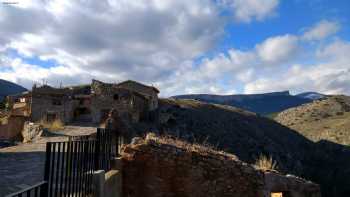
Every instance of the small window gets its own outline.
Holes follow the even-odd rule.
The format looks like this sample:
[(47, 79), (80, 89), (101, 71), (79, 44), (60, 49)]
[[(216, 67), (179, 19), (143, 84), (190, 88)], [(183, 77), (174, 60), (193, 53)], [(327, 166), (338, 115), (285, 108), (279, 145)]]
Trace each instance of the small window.
[(113, 96), (114, 100), (119, 100), (119, 96), (120, 95), (116, 94)]
[(55, 114), (54, 114), (48, 113), (50, 114), (47, 114), (46, 118), (47, 122), (52, 122), (56, 120), (57, 119), (57, 115)]
[(62, 101), (58, 99), (54, 99), (52, 102), (53, 105), (62, 105)]
[(26, 98), (20, 98), (20, 102), (23, 103), (27, 102), (26, 101)]
[(283, 193), (281, 192), (272, 192), (271, 195), (271, 197), (283, 197)]

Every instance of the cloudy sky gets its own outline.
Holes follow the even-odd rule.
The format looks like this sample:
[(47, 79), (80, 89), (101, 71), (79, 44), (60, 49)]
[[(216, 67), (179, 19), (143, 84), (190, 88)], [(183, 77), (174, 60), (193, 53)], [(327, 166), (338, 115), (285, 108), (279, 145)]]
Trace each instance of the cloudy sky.
[(47, 83), (54, 86), (89, 83), (93, 78), (108, 82), (118, 82), (131, 78), (160, 88), (162, 96), (190, 93), (209, 93), (222, 94), (255, 93), (289, 90), (293, 93), (299, 93), (305, 91), (315, 91), (331, 94), (350, 94), (350, 1), (346, 0), (134, 0), (103, 0), (95, 1), (83, 0), (79, 1), (65, 0), (0, 0), (0, 78), (15, 82), (29, 88), (35, 83)]

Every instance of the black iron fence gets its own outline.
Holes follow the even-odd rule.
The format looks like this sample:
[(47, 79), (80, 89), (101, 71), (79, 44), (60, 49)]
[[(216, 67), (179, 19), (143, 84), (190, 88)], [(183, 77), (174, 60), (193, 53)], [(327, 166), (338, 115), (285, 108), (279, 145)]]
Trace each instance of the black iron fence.
[(102, 170), (109, 171), (111, 167), (112, 158), (116, 156), (119, 152), (119, 136), (113, 135), (109, 130), (98, 128), (97, 133), (89, 136), (77, 137), (70, 138), (69, 141), (61, 142), (47, 142), (46, 149), (46, 158), (44, 176), (44, 181), (32, 187), (10, 195), (9, 197), (29, 197), (33, 196), (52, 197), (63, 197), (88, 196), (94, 193), (92, 181), (93, 173), (96, 170)]
[(12, 194), (5, 196), (8, 197), (47, 197), (47, 193), (48, 183), (45, 181), (43, 181), (30, 187)]
[(44, 180), (48, 182), (48, 196), (52, 197), (67, 196), (86, 196), (92, 193), (92, 175), (94, 170), (96, 140), (88, 140), (86, 141), (55, 142), (48, 142), (46, 151), (47, 155), (45, 166), (45, 171)]

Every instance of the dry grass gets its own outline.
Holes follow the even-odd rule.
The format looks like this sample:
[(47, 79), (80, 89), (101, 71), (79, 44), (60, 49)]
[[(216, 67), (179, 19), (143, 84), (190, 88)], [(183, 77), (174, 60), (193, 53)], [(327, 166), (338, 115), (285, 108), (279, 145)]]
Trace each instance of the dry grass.
[(276, 171), (277, 169), (277, 162), (272, 159), (272, 157), (269, 157), (264, 155), (260, 155), (256, 162), (255, 161), (255, 166), (259, 169), (264, 171), (273, 170), (271, 171)]
[(42, 120), (40, 122), (40, 123), (43, 127), (44, 128), (48, 129), (50, 131), (55, 131), (64, 129), (64, 123), (59, 119), (57, 119), (51, 122), (49, 122)]
[(2, 116), (4, 117), (0, 117), (0, 125), (8, 124), (8, 116)]
[(145, 139), (145, 143), (149, 144), (151, 143), (162, 144), (173, 145), (174, 147), (182, 149), (188, 152), (196, 152), (205, 155), (219, 155), (236, 160), (238, 160), (238, 159), (235, 155), (227, 153), (223, 151), (218, 150), (217, 147), (215, 147), (206, 142), (208, 141), (206, 140), (201, 143), (190, 143), (180, 139), (165, 135), (166, 136), (157, 136), (153, 133), (148, 133)]

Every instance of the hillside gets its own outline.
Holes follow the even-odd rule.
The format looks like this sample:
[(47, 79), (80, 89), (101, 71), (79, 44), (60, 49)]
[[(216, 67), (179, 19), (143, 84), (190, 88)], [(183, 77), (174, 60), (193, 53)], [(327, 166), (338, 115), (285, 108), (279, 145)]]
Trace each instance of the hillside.
[(297, 96), (290, 95), (288, 90), (283, 92), (276, 92), (261, 94), (223, 95), (198, 94), (194, 94), (173, 96), (172, 98), (183, 99), (194, 99), (205, 102), (228, 105), (241, 108), (246, 110), (265, 115), (276, 112), (279, 112), (292, 107), (298, 106), (302, 104), (312, 102), (312, 99), (303, 97), (303, 95)]
[(6, 96), (10, 95), (15, 94), (26, 91), (26, 89), (21, 86), (18, 85), (14, 83), (1, 79), (0, 80), (0, 103)]
[(311, 180), (320, 184), (324, 196), (350, 196), (350, 179), (350, 150), (349, 148), (326, 141), (315, 143), (309, 140), (297, 132), (272, 120), (241, 109), (229, 106), (215, 104), (211, 104), (189, 99), (161, 99), (159, 105), (159, 125), (138, 125), (138, 131), (140, 136), (144, 131), (154, 131), (163, 134), (169, 134), (188, 141), (208, 145), (237, 155), (240, 160), (249, 163), (255, 163), (256, 159), (262, 154), (269, 155), (278, 162), (278, 170), (285, 173), (291, 173)]
[(297, 131), (306, 137), (314, 141), (327, 140), (344, 145), (350, 145), (350, 96), (329, 96), (325, 98), (294, 108), (289, 109), (279, 113), (275, 119), (280, 123), (293, 129)]

